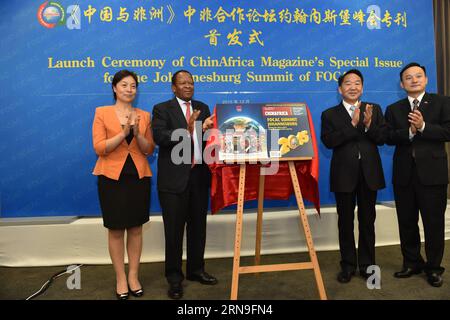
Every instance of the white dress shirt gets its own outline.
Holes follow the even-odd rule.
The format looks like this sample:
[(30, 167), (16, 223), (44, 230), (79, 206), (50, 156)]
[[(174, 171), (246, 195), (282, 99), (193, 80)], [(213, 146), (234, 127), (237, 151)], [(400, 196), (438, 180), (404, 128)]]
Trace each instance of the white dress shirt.
[(343, 104), (350, 116), (352, 119), (352, 114), (353, 112), (349, 109), (353, 106), (355, 107), (356, 108), (360, 102), (358, 101), (353, 105), (351, 104), (346, 102), (344, 99), (342, 102)]

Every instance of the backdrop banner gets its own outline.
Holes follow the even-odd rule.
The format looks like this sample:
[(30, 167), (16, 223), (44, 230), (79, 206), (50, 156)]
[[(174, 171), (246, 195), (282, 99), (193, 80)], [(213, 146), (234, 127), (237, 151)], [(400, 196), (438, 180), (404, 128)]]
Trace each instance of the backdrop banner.
[[(91, 127), (96, 107), (114, 103), (110, 82), (114, 74), (123, 68), (137, 72), (140, 81), (135, 106), (151, 112), (155, 104), (172, 98), (171, 77), (176, 70), (187, 69), (193, 74), (195, 83), (195, 99), (205, 102), (212, 108), (217, 104), (289, 103), (302, 102), (308, 106), (315, 128), (320, 128), (320, 115), (323, 110), (338, 103), (337, 78), (348, 69), (357, 68), (364, 74), (364, 101), (378, 103), (383, 107), (405, 96), (399, 84), (399, 71), (407, 62), (416, 61), (426, 66), (429, 79), (428, 91), (436, 90), (436, 74), (432, 1), (384, 0), (272, 1), (228, 0), (192, 1), (145, 0), (135, 1), (101, 0), (78, 2), (74, 0), (48, 1), (1, 1), (0, 9), (3, 14), (0, 23), (1, 41), (0, 140), (0, 217), (49, 216), (61, 215), (88, 216), (100, 214), (97, 191), (97, 179), (92, 174), (96, 159), (92, 144)], [(332, 153), (319, 142), (317, 146), (320, 162), (319, 188), (321, 205), (334, 203), (334, 196), (329, 190), (329, 164)], [(393, 148), (384, 146), (381, 151), (386, 180), (391, 181)], [(160, 214), (155, 175), (152, 181), (151, 214)], [(378, 201), (393, 201), (392, 185), (378, 193)], [(266, 207), (295, 206), (295, 197), (285, 201), (268, 201)], [(149, 160), (155, 174), (157, 150)]]

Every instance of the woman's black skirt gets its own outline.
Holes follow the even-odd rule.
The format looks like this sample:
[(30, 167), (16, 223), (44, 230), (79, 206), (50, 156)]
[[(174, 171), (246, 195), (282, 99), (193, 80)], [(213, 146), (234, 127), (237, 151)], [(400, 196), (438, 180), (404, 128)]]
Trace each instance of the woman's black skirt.
[(118, 181), (106, 177), (102, 175), (98, 176), (98, 190), (104, 225), (107, 229), (124, 229), (139, 226), (149, 221), (150, 201), (150, 194), (151, 188), (150, 177), (145, 177), (141, 179), (136, 175), (130, 175), (122, 174)]

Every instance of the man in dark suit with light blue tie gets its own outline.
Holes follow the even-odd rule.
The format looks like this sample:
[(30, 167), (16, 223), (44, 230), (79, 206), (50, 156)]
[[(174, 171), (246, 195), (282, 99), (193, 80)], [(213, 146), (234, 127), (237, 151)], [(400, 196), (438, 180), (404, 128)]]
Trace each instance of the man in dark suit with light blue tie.
[[(343, 100), (340, 104), (322, 112), (321, 139), (325, 146), (333, 150), (330, 171), (330, 188), (335, 194), (338, 217), (339, 245), (341, 256), (341, 270), (337, 278), (339, 282), (346, 283), (350, 281), (356, 270), (359, 266), (360, 275), (364, 278), (368, 279), (367, 267), (375, 264), (375, 220), (376, 216), (375, 207), (378, 190), (386, 187), (378, 147), (384, 143), (386, 130), (383, 116), (380, 106), (376, 104), (361, 102), (360, 98), (363, 92), (363, 76), (359, 70), (352, 69), (339, 77), (338, 88)], [(354, 213), (356, 202), (358, 206), (359, 235), (358, 250), (356, 250), (354, 238)]]
[[(441, 265), (444, 251), (445, 213), (447, 202), (448, 169), (445, 142), (450, 141), (450, 98), (434, 94), (430, 94), (425, 91), (428, 81), (425, 68), (417, 63), (410, 63), (403, 68), (400, 73), (400, 84), (407, 94), (407, 98), (398, 101), (387, 107), (385, 116), (388, 127), (388, 133), (387, 144), (396, 146), (393, 158), (393, 184), (403, 260), (403, 269), (393, 275), (398, 278), (408, 278), (425, 270), (429, 284), (435, 287), (439, 287), (443, 284), (442, 274), (444, 270)], [(419, 212), (422, 218), (425, 236), (425, 243), (426, 263), (421, 255), (421, 243), (418, 224)]]

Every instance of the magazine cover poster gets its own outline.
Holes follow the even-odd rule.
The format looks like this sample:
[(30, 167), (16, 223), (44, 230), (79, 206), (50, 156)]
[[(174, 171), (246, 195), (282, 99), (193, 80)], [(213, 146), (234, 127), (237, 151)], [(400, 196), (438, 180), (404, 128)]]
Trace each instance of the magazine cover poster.
[(236, 160), (299, 160), (314, 157), (307, 112), (307, 107), (305, 103), (259, 103), (257, 104), (220, 104), (216, 106), (216, 114), (218, 126), (220, 133), (219, 138), (220, 144), (219, 161)]

